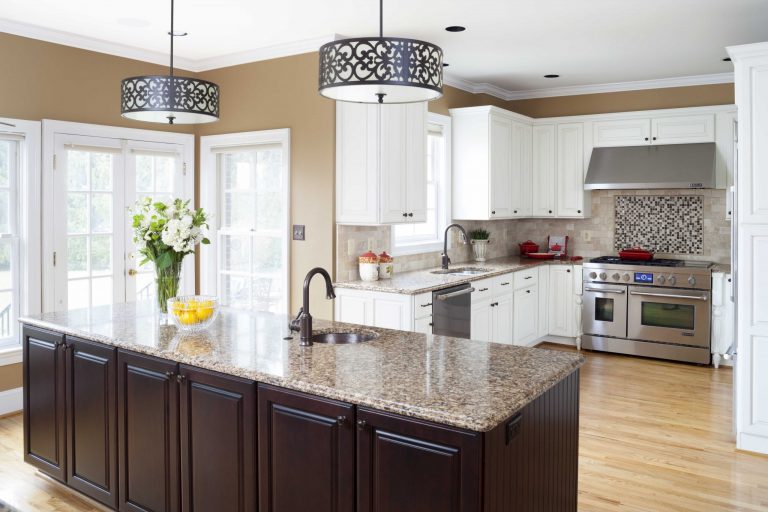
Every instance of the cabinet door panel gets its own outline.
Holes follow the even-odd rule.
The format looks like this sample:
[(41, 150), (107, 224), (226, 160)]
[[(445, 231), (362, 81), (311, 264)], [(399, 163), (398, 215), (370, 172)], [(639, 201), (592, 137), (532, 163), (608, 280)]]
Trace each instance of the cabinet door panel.
[(652, 144), (671, 144), (690, 143), (711, 142), (715, 141), (715, 114), (704, 114), (702, 115), (661, 117), (652, 119)]
[(400, 223), (408, 221), (407, 213), (408, 213), (406, 192), (407, 182), (407, 145), (405, 141), (407, 126), (406, 105), (380, 105), (381, 119), (381, 147), (380, 156), (381, 166), (380, 185), (381, 223)]
[(361, 104), (345, 102), (336, 102), (336, 219), (337, 223), (366, 224), (374, 224), (378, 223), (379, 193), (379, 162), (378, 157), (380, 132), (378, 105)]
[(531, 197), (532, 177), (532, 127), (521, 123), (513, 122), (512, 150), (511, 183), (511, 199), (512, 217), (529, 217), (532, 213)]
[(475, 301), (473, 296), (471, 315), (471, 331), (470, 335), (471, 339), (481, 341), (491, 341), (492, 333), (493, 317), (492, 313), (491, 300)]
[(537, 318), (538, 314), (538, 301), (537, 286), (532, 286), (528, 288), (519, 290), (515, 292), (514, 316), (514, 343), (517, 345), (528, 345), (538, 337)]
[(555, 165), (556, 149), (555, 145), (556, 135), (556, 129), (554, 125), (542, 125), (533, 127), (533, 155), (532, 190), (532, 215), (538, 217), (553, 217), (555, 213), (556, 181), (556, 169)]
[(369, 297), (363, 297), (351, 295), (343, 295), (339, 292), (338, 296), (335, 317), (336, 321), (369, 326), (373, 324), (373, 300)]
[(494, 300), (495, 305), (492, 309), (493, 321), (493, 333), (491, 341), (498, 343), (513, 344), (514, 325), (513, 324), (514, 313), (513, 309), (514, 303), (514, 296), (512, 293), (499, 297)]
[(558, 124), (557, 143), (558, 150), (557, 155), (557, 215), (567, 217), (584, 217), (584, 153), (583, 124), (579, 123)]
[(65, 413), (65, 369), (63, 349), (64, 340), (63, 335), (25, 326), (23, 332), (24, 402), (24, 460), (40, 470), (61, 481), (65, 481)]
[(180, 365), (179, 373), (181, 377), (179, 416), (180, 414), (182, 511), (195, 511), (225, 510), (235, 512), (256, 510), (256, 415), (255, 411), (256, 395), (254, 382)]
[(427, 334), (432, 334), (432, 315), (420, 318), (415, 320), (414, 325), (414, 331), (418, 333)]
[(116, 397), (116, 349), (109, 347), (69, 337), (66, 344), (67, 416), (67, 482), (69, 486), (113, 508), (117, 506), (117, 429), (115, 401)]
[(177, 363), (120, 350), (118, 354), (118, 435), (120, 466), (120, 510), (131, 512), (175, 512), (179, 510), (179, 476), (178, 387), (176, 383)]
[[(378, 297), (374, 298), (374, 327), (402, 330), (408, 330), (412, 329), (412, 319), (407, 296), (396, 296), (392, 299), (380, 298)], [(385, 294), (389, 296), (394, 294)]]
[(509, 218), (512, 214), (512, 120), (491, 114), (490, 119), (490, 185), (491, 209), (489, 218)]
[[(259, 510), (266, 512), (354, 512), (354, 442), (355, 438), (354, 419), (354, 406), (347, 404), (260, 384), (258, 394), (259, 452)], [(300, 479), (296, 476), (304, 474), (309, 477)]]
[(409, 214), (408, 222), (426, 222), (427, 217), (427, 102), (405, 104), (407, 120), (405, 144), (406, 144), (406, 209)]
[(358, 412), (358, 420), (365, 422), (363, 427), (358, 429), (357, 475), (358, 479), (357, 512), (420, 512), (427, 511), (474, 512), (480, 510), (480, 473), (481, 451), (479, 435), (361, 408)]
[(651, 120), (647, 118), (633, 119), (602, 121), (595, 121), (593, 128), (594, 147), (600, 147), (625, 146), (640, 146), (650, 144)]
[(554, 265), (550, 267), (549, 308), (549, 333), (553, 335), (564, 336), (568, 337), (573, 335), (573, 320), (574, 306), (572, 270), (570, 266), (564, 266)]

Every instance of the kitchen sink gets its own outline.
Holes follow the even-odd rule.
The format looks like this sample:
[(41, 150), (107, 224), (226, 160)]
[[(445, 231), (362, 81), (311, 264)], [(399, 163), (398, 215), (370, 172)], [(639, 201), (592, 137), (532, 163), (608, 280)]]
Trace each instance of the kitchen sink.
[(485, 273), (490, 272), (490, 269), (477, 267), (456, 267), (458, 268), (453, 268), (436, 270), (431, 272), (433, 274), (444, 274), (462, 276), (468, 276), (481, 274)]
[(378, 338), (379, 334), (372, 331), (362, 330), (351, 332), (338, 332), (317, 330), (311, 337), (313, 343), (338, 344), (349, 344), (360, 343), (372, 340)]

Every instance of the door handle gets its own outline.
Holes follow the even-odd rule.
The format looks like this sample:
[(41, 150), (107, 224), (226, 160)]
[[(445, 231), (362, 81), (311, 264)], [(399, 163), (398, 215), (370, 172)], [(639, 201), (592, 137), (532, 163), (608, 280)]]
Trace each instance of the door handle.
[(709, 298), (705, 295), (692, 295), (670, 294), (657, 293), (643, 292), (631, 291), (629, 294), (639, 296), (646, 296), (666, 298), (672, 298), (685, 299), (706, 301)]
[(133, 269), (129, 269), (128, 271), (128, 275), (130, 276), (134, 276), (138, 274), (137, 270)]
[(601, 289), (588, 287), (584, 287), (586, 291), (594, 292), (607, 293), (621, 294), (625, 294), (625, 290), (605, 289)]
[(444, 301), (450, 298), (470, 294), (475, 291), (475, 288), (469, 288), (445, 294), (439, 295), (438, 294), (436, 298), (441, 301)]

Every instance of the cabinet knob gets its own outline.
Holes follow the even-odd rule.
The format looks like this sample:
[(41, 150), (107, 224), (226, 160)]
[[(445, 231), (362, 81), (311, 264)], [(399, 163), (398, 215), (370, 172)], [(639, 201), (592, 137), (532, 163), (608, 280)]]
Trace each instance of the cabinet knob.
[(516, 210), (514, 210), (514, 213), (516, 214), (519, 212)]
[(496, 213), (495, 209), (494, 211), (491, 211), (492, 216), (493, 215), (497, 214)]
[(408, 217), (413, 217), (413, 213), (411, 212), (412, 213), (408, 213)]
[(358, 430), (364, 430), (367, 426), (367, 421), (361, 419), (357, 421), (357, 426)]
[(551, 210), (549, 210), (548, 213), (551, 214), (554, 212)]
[(165, 374), (169, 379), (172, 379), (174, 376), (174, 372), (168, 371), (166, 371)]
[(570, 269), (566, 269), (566, 272), (569, 273), (572, 271)]
[(175, 376), (178, 383), (182, 383), (186, 380), (186, 376), (182, 375), (183, 374), (179, 374)]
[(577, 213), (581, 214), (583, 212), (581, 210), (577, 210)]
[(658, 139), (657, 138), (655, 135), (653, 138), (654, 141)]
[(337, 417), (337, 424), (343, 426), (346, 422), (346, 416), (341, 415)]
[(732, 215), (732, 211), (728, 210), (730, 211), (727, 212), (729, 216)]
[(647, 137), (645, 137), (644, 140), (647, 141), (650, 139)]
[(408, 215), (408, 214), (404, 212), (403, 215), (403, 217), (407, 217)]
[(526, 293), (530, 294), (531, 292), (531, 290), (527, 290)]

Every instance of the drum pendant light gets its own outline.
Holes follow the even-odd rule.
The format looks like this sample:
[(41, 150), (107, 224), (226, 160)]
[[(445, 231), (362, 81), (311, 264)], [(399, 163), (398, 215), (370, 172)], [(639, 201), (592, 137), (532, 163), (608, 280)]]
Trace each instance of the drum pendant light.
[(443, 73), (443, 54), (441, 48), (428, 42), (418, 40), (383, 36), (383, 0), (380, 0), (379, 36), (336, 40), (323, 45), (319, 50), (319, 94), (334, 100), (363, 103), (409, 103), (433, 100), (442, 97)]
[(219, 103), (220, 99), (219, 88), (215, 83), (194, 78), (175, 76), (173, 60), (174, 56), (174, 38), (186, 35), (186, 33), (174, 33), (174, 0), (171, 1), (170, 60), (169, 75), (156, 75), (129, 77), (121, 81), (121, 115), (126, 118), (149, 122), (175, 124), (191, 124), (212, 122), (219, 120)]

